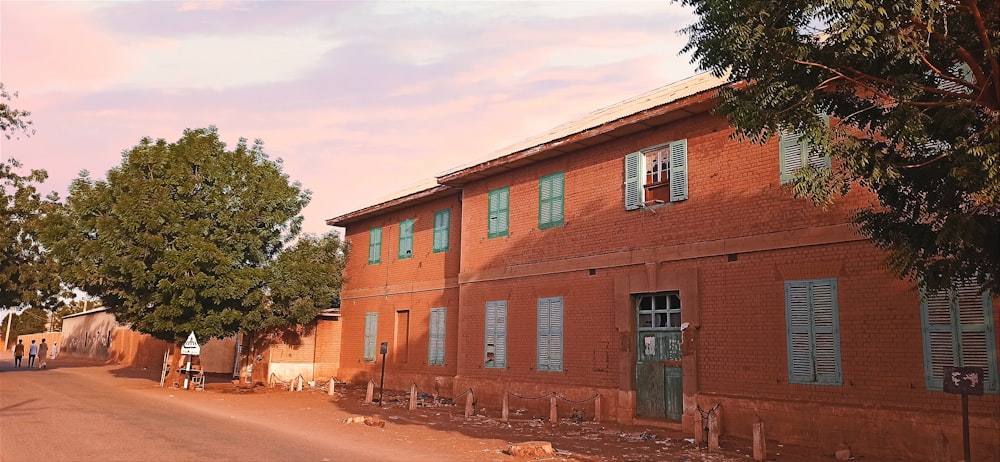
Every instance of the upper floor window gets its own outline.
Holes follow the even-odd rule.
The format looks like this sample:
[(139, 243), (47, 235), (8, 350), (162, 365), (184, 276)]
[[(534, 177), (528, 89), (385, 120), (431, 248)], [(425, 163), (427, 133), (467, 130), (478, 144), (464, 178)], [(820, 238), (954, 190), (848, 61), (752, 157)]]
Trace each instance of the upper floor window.
[(625, 156), (625, 210), (632, 210), (647, 206), (650, 202), (654, 204), (679, 201), (688, 199), (687, 148), (687, 139), (656, 146)]
[[(830, 157), (823, 155), (810, 145), (801, 132), (791, 132), (783, 130), (779, 132), (779, 143), (780, 179), (782, 183), (791, 182), (795, 177), (795, 172), (804, 167), (812, 167), (818, 169), (830, 168), (831, 164)], [(829, 126), (829, 116), (824, 116), (825, 123)]]
[(411, 258), (413, 255), (413, 231), (414, 219), (408, 219), (400, 222), (398, 258), (403, 259)]
[(966, 282), (953, 289), (930, 293), (921, 290), (921, 308), (926, 386), (932, 390), (943, 390), (944, 367), (980, 367), (984, 368), (983, 387), (986, 392), (1000, 392), (1000, 383), (994, 326), (992, 301), (989, 291), (980, 295), (978, 286)]
[(382, 236), (382, 227), (372, 228), (369, 233), (369, 247), (368, 264), (375, 264), (380, 263), (381, 258)]
[(488, 196), (489, 208), (488, 217), (489, 221), (488, 226), (488, 238), (507, 236), (509, 233), (508, 221), (509, 217), (509, 187), (505, 187), (490, 191)]
[(561, 172), (542, 177), (539, 181), (539, 229), (544, 229), (564, 225), (564, 174)]
[(443, 252), (449, 250), (450, 240), (449, 231), (450, 233), (450, 209), (447, 209), (435, 212), (434, 219), (433, 252)]

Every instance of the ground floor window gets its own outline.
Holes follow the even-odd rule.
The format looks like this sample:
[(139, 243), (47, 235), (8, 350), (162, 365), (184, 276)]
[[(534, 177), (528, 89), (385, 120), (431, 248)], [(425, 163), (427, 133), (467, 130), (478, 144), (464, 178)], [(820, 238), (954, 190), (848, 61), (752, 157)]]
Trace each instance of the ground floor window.
[(367, 362), (374, 362), (376, 357), (377, 331), (377, 318), (378, 316), (376, 312), (367, 312), (365, 318), (364, 343), (363, 360)]
[(992, 300), (989, 292), (981, 293), (975, 284), (959, 284), (956, 288), (933, 293), (921, 292), (921, 314), (923, 337), (926, 385), (929, 390), (943, 390), (943, 371), (945, 367), (982, 367), (986, 375), (983, 379), (984, 391), (995, 393), (999, 391), (998, 381), (996, 341), (992, 316)]
[(785, 281), (786, 318), (789, 378), (790, 383), (837, 385), (842, 384), (837, 295), (837, 280), (832, 278), (825, 279)]

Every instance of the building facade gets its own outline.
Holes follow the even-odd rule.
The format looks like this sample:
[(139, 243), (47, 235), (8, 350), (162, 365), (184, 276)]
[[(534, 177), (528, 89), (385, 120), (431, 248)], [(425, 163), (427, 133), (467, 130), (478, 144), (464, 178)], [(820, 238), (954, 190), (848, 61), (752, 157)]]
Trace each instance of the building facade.
[[(387, 363), (400, 386), (432, 380), (451, 385), (450, 392), (474, 388), (481, 407), (498, 406), (504, 395), (537, 396), (555, 392), (573, 401), (600, 394), (603, 417), (620, 422), (666, 425), (693, 432), (698, 409), (720, 409), (723, 433), (748, 437), (758, 416), (767, 424), (769, 439), (834, 449), (848, 443), (859, 454), (900, 459), (942, 460), (962, 454), (960, 397), (942, 392), (946, 366), (982, 366), (985, 395), (970, 397), (973, 453), (988, 460), (1000, 458), (1000, 382), (997, 371), (999, 299), (968, 285), (947, 293), (925, 294), (914, 283), (899, 280), (884, 269), (884, 256), (850, 227), (851, 212), (874, 200), (862, 190), (852, 192), (828, 209), (791, 197), (789, 179), (798, 167), (831, 168), (829, 159), (816, 156), (794, 133), (761, 145), (736, 140), (726, 120), (711, 113), (718, 88), (729, 83), (702, 74), (596, 112), (437, 178), (437, 185), (330, 220), (331, 225), (344, 226), (352, 249), (346, 275), (341, 371), (366, 379), (375, 371), (374, 343), (400, 344), (402, 318), (415, 338), (443, 334), (445, 367)], [(450, 209), (450, 248), (443, 256), (434, 254), (433, 214)], [(445, 328), (433, 330), (432, 308), (447, 308)], [(416, 254), (404, 259), (410, 234)], [(380, 236), (383, 259), (371, 252)]]

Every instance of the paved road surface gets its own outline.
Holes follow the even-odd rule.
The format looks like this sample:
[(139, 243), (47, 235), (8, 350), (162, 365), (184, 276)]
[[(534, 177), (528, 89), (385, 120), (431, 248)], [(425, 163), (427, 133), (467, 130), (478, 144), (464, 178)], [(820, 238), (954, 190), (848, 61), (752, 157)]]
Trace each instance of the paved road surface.
[(495, 452), (506, 445), (501, 440), (482, 440), (411, 427), (403, 433), (358, 424), (346, 425), (341, 422), (346, 413), (314, 397), (303, 396), (300, 402), (289, 403), (286, 397), (271, 407), (266, 397), (178, 390), (158, 387), (157, 374), (112, 366), (75, 364), (57, 359), (54, 368), (43, 370), (14, 369), (8, 353), (0, 357), (0, 460), (5, 462), (112, 461), (351, 461), (355, 460), (424, 461), (456, 460), (483, 461), (510, 459)]

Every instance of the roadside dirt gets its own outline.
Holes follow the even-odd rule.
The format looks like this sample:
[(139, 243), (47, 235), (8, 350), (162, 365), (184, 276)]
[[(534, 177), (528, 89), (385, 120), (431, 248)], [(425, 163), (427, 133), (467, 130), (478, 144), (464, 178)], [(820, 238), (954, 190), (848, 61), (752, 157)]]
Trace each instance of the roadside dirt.
[[(550, 460), (586, 462), (609, 461), (621, 462), (692, 461), (730, 462), (752, 460), (752, 441), (722, 435), (720, 439), (721, 450), (712, 452), (699, 445), (689, 436), (661, 428), (623, 425), (579, 419), (560, 419), (555, 425), (542, 417), (528, 415), (527, 411), (511, 409), (508, 422), (501, 422), (500, 410), (481, 408), (470, 419), (464, 416), (464, 398), (458, 403), (426, 397), (415, 410), (408, 410), (409, 392), (386, 390), (383, 405), (365, 402), (366, 387), (349, 384), (338, 384), (332, 397), (324, 387), (314, 389), (305, 384), (302, 391), (289, 391), (287, 386), (276, 388), (236, 386), (222, 378), (209, 378), (205, 393), (211, 394), (256, 396), (272, 405), (299, 406), (304, 398), (315, 400), (317, 406), (330, 405), (347, 415), (338, 422), (343, 425), (373, 425), (387, 432), (413, 432), (419, 440), (421, 428), (489, 441), (494, 449), (484, 448), (482, 452), (494, 452), (497, 457), (493, 460)], [(769, 440), (767, 460), (796, 462), (835, 461), (832, 454), (824, 455), (813, 449), (785, 445)], [(547, 458), (513, 457), (496, 448), (506, 448), (508, 444), (528, 441), (549, 441), (557, 453)], [(452, 445), (447, 439), (430, 438), (421, 440), (421, 445)]]

